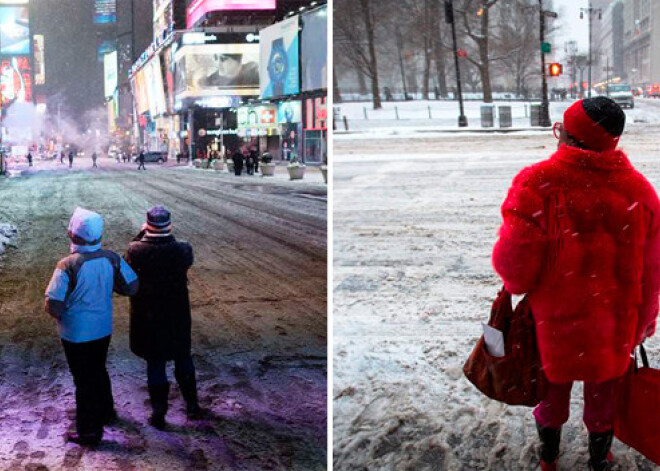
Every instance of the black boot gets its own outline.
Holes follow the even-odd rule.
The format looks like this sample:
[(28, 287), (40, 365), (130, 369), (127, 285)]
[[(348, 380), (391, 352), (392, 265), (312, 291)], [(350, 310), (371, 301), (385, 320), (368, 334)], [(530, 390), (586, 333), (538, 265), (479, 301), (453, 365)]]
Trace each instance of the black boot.
[(68, 432), (65, 437), (67, 442), (75, 443), (82, 446), (95, 447), (101, 442), (103, 434), (102, 432), (91, 433), (81, 434), (77, 432)]
[(185, 374), (177, 374), (175, 370), (175, 375), (181, 392), (187, 405), (186, 409), (188, 418), (193, 420), (197, 420), (201, 417), (202, 411), (198, 404), (197, 389), (195, 374), (194, 372)]
[(540, 426), (537, 421), (536, 425), (541, 443), (541, 448), (540, 453), (542, 462), (548, 464), (552, 464), (556, 462), (559, 454), (559, 449), (561, 434), (561, 428), (557, 429), (553, 428)]
[(589, 464), (589, 468), (594, 471), (606, 471), (611, 469), (612, 457), (610, 453), (614, 432), (612, 430), (607, 432), (599, 433), (589, 433), (589, 451), (590, 457)]
[(168, 408), (168, 399), (170, 384), (166, 383), (160, 385), (148, 387), (152, 408), (152, 414), (150, 420), (151, 425), (160, 430), (164, 430), (166, 425), (165, 418)]

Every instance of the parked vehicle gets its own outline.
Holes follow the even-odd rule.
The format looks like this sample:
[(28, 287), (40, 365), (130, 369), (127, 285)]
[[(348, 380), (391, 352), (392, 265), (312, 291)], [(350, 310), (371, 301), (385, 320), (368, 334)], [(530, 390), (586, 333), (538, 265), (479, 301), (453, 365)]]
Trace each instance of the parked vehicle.
[[(145, 160), (144, 158), (145, 163), (152, 162), (162, 163), (167, 161), (167, 152), (155, 151), (150, 151), (144, 153)], [(139, 154), (133, 156), (133, 162), (137, 162)]]

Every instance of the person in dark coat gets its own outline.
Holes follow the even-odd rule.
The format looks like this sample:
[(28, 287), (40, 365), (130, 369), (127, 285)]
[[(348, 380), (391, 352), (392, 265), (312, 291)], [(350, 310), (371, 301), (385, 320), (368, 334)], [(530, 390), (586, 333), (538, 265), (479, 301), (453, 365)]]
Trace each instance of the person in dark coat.
[(246, 173), (249, 175), (253, 175), (254, 171), (254, 158), (252, 152), (248, 153), (245, 160), (246, 162)]
[(32, 152), (28, 152), (27, 157), (28, 162), (30, 167), (33, 166), (33, 157), (31, 153)]
[(137, 169), (140, 170), (141, 168), (144, 170), (146, 170), (146, 168), (144, 164), (145, 162), (145, 156), (143, 151), (141, 151), (138, 157), (138, 161), (139, 165)]
[(258, 153), (256, 149), (252, 149), (251, 152), (250, 152), (253, 158), (254, 164), (254, 172), (257, 173), (258, 173), (259, 169), (259, 157)]
[(98, 157), (96, 152), (95, 152), (92, 154), (93, 168), (98, 168), (97, 163), (97, 159)]
[(73, 161), (74, 157), (74, 155), (73, 151), (69, 151), (68, 157), (69, 163), (69, 167), (72, 168)]
[(66, 152), (62, 151), (60, 153), (60, 163), (63, 164), (64, 164), (65, 153)]
[(190, 243), (177, 241), (171, 233), (171, 219), (169, 211), (164, 206), (155, 206), (147, 212), (147, 221), (142, 230), (129, 246), (126, 258), (128, 263), (139, 277), (140, 289), (136, 296), (131, 299), (130, 322), (130, 347), (132, 352), (147, 361), (148, 389), (152, 406), (151, 424), (158, 429), (165, 429), (165, 416), (168, 409), (168, 395), (170, 386), (165, 370), (167, 361), (175, 361), (175, 377), (187, 405), (187, 416), (192, 419), (198, 418), (201, 412), (198, 403), (195, 370), (191, 355), (191, 311), (187, 283), (187, 271), (193, 263), (193, 251)]
[(244, 156), (240, 148), (238, 148), (234, 154), (233, 158), (235, 175), (239, 176), (241, 175), (244, 161)]

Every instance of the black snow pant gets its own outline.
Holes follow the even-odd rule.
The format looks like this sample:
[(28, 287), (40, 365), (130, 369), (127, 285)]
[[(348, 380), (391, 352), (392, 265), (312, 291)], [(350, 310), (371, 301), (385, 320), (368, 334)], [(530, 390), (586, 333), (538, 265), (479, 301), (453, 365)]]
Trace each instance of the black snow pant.
[(106, 367), (106, 361), (111, 335), (97, 340), (79, 343), (74, 343), (61, 339), (75, 386), (76, 408), (76, 424), (78, 435), (102, 435), (104, 422), (115, 413), (110, 380)]
[(69, 167), (71, 168), (73, 163), (73, 159), (69, 159)]
[(235, 164), (234, 168), (236, 177), (237, 176), (240, 176), (242, 172), (242, 166), (236, 166)]
[(146, 170), (146, 168), (143, 161), (140, 161), (137, 170), (144, 169), (142, 170)]

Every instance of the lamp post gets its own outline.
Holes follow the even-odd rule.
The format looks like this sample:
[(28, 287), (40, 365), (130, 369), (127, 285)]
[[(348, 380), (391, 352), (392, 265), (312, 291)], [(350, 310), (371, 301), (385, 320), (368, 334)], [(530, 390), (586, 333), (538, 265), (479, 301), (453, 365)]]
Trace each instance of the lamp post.
[(458, 119), (458, 127), (467, 127), (468, 125), (467, 117), (464, 115), (464, 111), (462, 93), (458, 55), (456, 33), (454, 19), (454, 15), (453, 0), (445, 0), (445, 22), (451, 24), (452, 35), (453, 51), (456, 71), (457, 89), (460, 113)]
[(597, 13), (599, 21), (602, 17), (602, 9), (598, 8), (593, 8), (591, 5), (591, 0), (589, 0), (589, 7), (585, 8), (580, 8), (580, 19), (583, 19), (585, 13), (588, 15), (589, 42), (588, 53), (588, 98), (591, 98), (592, 82), (592, 73), (591, 75), (592, 67), (592, 15)]
[(540, 113), (540, 126), (547, 127), (551, 125), (549, 113), (549, 105), (548, 94), (547, 77), (545, 59), (545, 20), (546, 16), (554, 18), (557, 18), (557, 13), (550, 11), (545, 11), (543, 8), (543, 0), (539, 0), (540, 33), (541, 59), (542, 87), (542, 99)]

